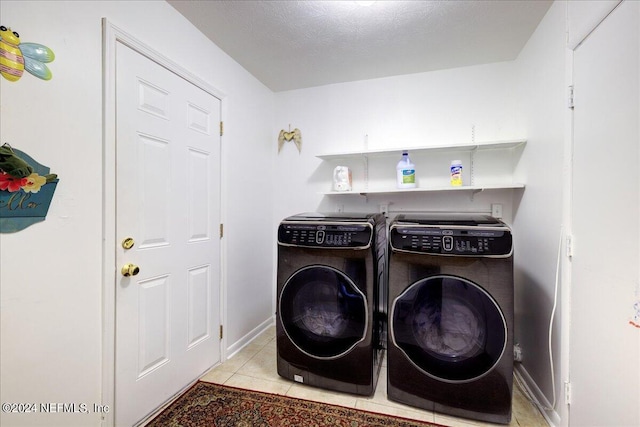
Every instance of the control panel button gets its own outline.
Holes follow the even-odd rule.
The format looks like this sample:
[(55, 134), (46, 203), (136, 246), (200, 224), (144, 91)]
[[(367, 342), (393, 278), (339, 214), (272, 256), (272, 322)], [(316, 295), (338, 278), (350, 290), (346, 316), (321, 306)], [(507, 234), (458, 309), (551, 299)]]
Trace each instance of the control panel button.
[(453, 236), (443, 236), (442, 242), (444, 251), (452, 251), (454, 246), (454, 240)]

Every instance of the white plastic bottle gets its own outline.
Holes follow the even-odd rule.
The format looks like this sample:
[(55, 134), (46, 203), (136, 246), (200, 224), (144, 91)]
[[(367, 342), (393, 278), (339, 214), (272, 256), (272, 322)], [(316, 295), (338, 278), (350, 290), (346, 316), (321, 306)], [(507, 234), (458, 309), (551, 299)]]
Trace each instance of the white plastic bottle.
[(403, 151), (402, 158), (398, 163), (396, 168), (397, 172), (397, 187), (401, 189), (412, 188), (416, 188), (416, 183), (415, 166), (409, 158), (407, 151)]
[(463, 186), (462, 175), (462, 160), (453, 160), (450, 167), (451, 185), (454, 186)]

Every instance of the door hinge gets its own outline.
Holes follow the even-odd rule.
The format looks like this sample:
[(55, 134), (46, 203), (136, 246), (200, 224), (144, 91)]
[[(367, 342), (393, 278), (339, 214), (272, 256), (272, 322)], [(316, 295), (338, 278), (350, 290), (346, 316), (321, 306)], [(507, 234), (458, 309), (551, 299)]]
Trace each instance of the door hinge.
[(571, 388), (571, 384), (570, 382), (566, 382), (564, 383), (565, 399), (565, 403), (568, 405), (570, 405), (572, 396), (571, 397), (572, 392)]
[(574, 109), (574, 86), (572, 85), (571, 84), (568, 88), (568, 108), (570, 109)]
[(566, 255), (568, 258), (572, 258), (574, 254), (574, 245), (573, 236), (571, 235), (567, 235), (566, 238)]
[(219, 226), (219, 237), (222, 238), (223, 238), (224, 234), (224, 225), (221, 223)]
[(220, 325), (219, 328), (219, 339), (222, 340), (223, 338), (223, 325)]
[(223, 136), (224, 134), (224, 122), (222, 121), (220, 121), (220, 136)]

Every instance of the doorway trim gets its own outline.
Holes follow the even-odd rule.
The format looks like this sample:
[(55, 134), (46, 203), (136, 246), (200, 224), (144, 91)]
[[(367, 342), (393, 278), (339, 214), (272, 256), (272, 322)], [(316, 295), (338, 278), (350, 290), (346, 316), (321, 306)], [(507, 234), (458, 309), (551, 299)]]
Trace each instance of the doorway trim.
[[(115, 343), (116, 316), (115, 285), (117, 280), (116, 257), (116, 121), (116, 47), (118, 43), (125, 45), (191, 83), (202, 90), (219, 99), (221, 104), (221, 120), (224, 121), (226, 114), (225, 94), (163, 55), (114, 25), (106, 18), (102, 18), (102, 60), (103, 64), (102, 89), (103, 98), (102, 163), (102, 273), (102, 369), (101, 406), (108, 409), (102, 413), (101, 425), (111, 427), (115, 424)], [(226, 271), (223, 262), (225, 258), (225, 248), (224, 239), (220, 238), (220, 305), (219, 310), (220, 324), (224, 326), (226, 319), (225, 301), (226, 287)], [(220, 182), (221, 186), (220, 205), (220, 222), (225, 223), (225, 189), (222, 135), (221, 137), (220, 152)], [(226, 359), (226, 337), (223, 336), (219, 341), (221, 362)]]

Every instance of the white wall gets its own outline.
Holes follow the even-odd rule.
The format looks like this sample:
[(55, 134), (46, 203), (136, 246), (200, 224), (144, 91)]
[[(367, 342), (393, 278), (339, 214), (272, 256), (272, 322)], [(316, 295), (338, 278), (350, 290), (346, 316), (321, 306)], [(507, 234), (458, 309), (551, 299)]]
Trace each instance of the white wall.
[[(277, 129), (300, 128), (303, 138), (303, 146), (300, 155), (292, 143), (285, 144), (275, 163), (276, 187), (275, 191), (274, 218), (276, 222), (289, 215), (307, 211), (335, 211), (341, 205), (345, 211), (378, 211), (379, 204), (390, 204), (390, 211), (426, 209), (435, 210), (461, 210), (490, 211), (491, 202), (504, 203), (505, 217), (510, 222), (512, 190), (482, 193), (475, 196), (472, 203), (469, 193), (377, 195), (365, 198), (356, 194), (324, 197), (318, 193), (331, 190), (333, 169), (337, 164), (321, 161), (314, 156), (333, 152), (379, 149), (408, 148), (411, 156), (411, 147), (430, 146), (471, 142), (473, 125), (475, 125), (475, 141), (503, 140), (521, 137), (522, 133), (516, 126), (514, 90), (514, 71), (512, 63), (498, 63), (486, 65), (340, 84), (276, 93), (276, 125)], [(370, 167), (386, 168), (391, 179), (389, 183), (393, 188), (397, 159), (388, 159), (387, 164), (376, 163)], [(353, 168), (354, 186), (363, 180), (363, 165), (347, 165)], [(443, 177), (448, 177), (451, 158), (447, 157), (441, 166)], [(416, 174), (419, 181), (421, 172), (418, 167)], [(274, 152), (276, 139), (274, 134)]]
[[(22, 42), (31, 41), (47, 45), (54, 50), (57, 59), (50, 65), (54, 78), (47, 83), (27, 74), (14, 84), (0, 77), (0, 140), (23, 150), (58, 174), (60, 179), (47, 219), (16, 234), (0, 234), (0, 373), (1, 377), (0, 400), (6, 402), (100, 403), (102, 387), (102, 276), (102, 51), (101, 18), (106, 17), (114, 24), (181, 65), (225, 94), (223, 105), (225, 124), (223, 148), (226, 232), (227, 344), (232, 345), (271, 317), (273, 252), (270, 213), (272, 163), (266, 159), (272, 156), (273, 94), (207, 39), (164, 1), (114, 2), (99, 1), (39, 2), (0, 1), (2, 24), (20, 32)], [(22, 415), (1, 413), (1, 425), (87, 426), (99, 424), (98, 414), (32, 414)], [(252, 255), (249, 269), (245, 258), (248, 246)]]
[[(274, 164), (273, 239), (275, 243), (277, 222), (290, 215), (309, 211), (334, 212), (339, 209), (346, 212), (378, 212), (381, 204), (388, 206), (390, 218), (403, 211), (475, 211), (490, 212), (492, 202), (504, 205), (504, 220), (511, 223), (513, 198), (521, 190), (504, 190), (483, 192), (471, 197), (471, 193), (459, 192), (370, 195), (366, 198), (357, 194), (326, 196), (319, 193), (332, 190), (333, 169), (341, 162), (324, 162), (314, 156), (323, 154), (364, 150), (404, 148), (418, 147), (468, 143), (474, 141), (505, 140), (519, 138), (524, 135), (517, 127), (513, 64), (505, 62), (478, 66), (346, 83), (276, 93), (276, 130), (300, 128), (304, 139), (300, 154), (292, 142), (285, 143)], [(386, 183), (393, 188), (397, 158), (372, 162), (370, 175), (376, 174), (373, 168), (386, 169), (390, 178)], [(354, 187), (364, 181), (364, 164), (346, 164), (352, 169)], [(442, 177), (448, 177), (451, 158), (442, 157)], [(276, 133), (273, 137), (273, 152), (277, 153)], [(421, 171), (417, 167), (416, 174), (419, 182)], [(377, 171), (380, 176), (387, 172)]]
[[(553, 390), (549, 357), (549, 324), (553, 308), (558, 247), (563, 220), (564, 198), (566, 194), (565, 151), (566, 140), (565, 131), (568, 120), (566, 66), (566, 3), (555, 1), (515, 62), (517, 80), (519, 121), (529, 142), (519, 165), (518, 174), (526, 177), (527, 187), (520, 200), (515, 200), (514, 213), (516, 284), (516, 342), (522, 346), (523, 363), (515, 368), (530, 381), (530, 385), (545, 396), (536, 396), (546, 404), (552, 403)], [(568, 328), (568, 320), (563, 325), (562, 301), (559, 301), (554, 321), (552, 345), (556, 383), (556, 395), (560, 395), (562, 380), (568, 374), (562, 370), (561, 345), (562, 328)], [(556, 408), (560, 415), (550, 410), (548, 416), (556, 423), (559, 417), (566, 419), (564, 401)], [(563, 282), (561, 286), (567, 287), (569, 283)]]

